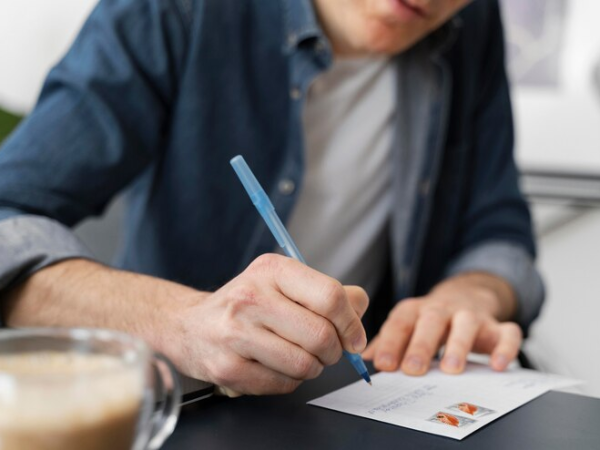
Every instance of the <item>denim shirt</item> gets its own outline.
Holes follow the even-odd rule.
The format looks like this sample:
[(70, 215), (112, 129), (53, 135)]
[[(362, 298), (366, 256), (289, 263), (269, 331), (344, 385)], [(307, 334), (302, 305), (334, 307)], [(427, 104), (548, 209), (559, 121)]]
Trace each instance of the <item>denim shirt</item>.
[[(129, 200), (123, 248), (117, 266), (171, 280), (204, 290), (215, 290), (243, 270), (257, 255), (274, 250), (274, 240), (239, 184), (228, 161), (238, 153), (245, 156), (284, 221), (289, 217), (303, 183), (303, 136), (301, 110), (311, 81), (331, 65), (333, 54), (309, 0), (103, 0), (94, 10), (68, 54), (49, 74), (36, 108), (0, 149), (0, 290), (47, 265), (70, 257), (92, 258), (69, 229), (88, 216), (100, 214), (114, 194), (126, 189)], [(450, 22), (395, 59), (398, 69), (396, 132), (393, 151), (393, 207), (389, 228), (391, 280), (395, 299), (424, 294), (445, 277), (469, 271), (483, 271), (503, 277), (511, 284), (519, 300), (518, 321), (525, 330), (538, 313), (543, 299), (543, 284), (533, 264), (535, 251), (528, 208), (518, 188), (518, 174), (514, 163), (511, 108), (503, 61), (503, 37), (497, 1), (480, 0), (471, 4)]]

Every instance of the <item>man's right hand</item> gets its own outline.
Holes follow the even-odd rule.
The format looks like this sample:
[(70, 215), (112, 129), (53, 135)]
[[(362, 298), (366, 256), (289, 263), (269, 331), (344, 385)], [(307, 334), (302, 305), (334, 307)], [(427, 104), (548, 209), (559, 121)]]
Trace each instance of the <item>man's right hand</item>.
[(241, 274), (214, 293), (201, 292), (179, 284), (153, 277), (114, 269), (83, 259), (66, 260), (38, 271), (22, 283), (3, 295), (0, 305), (8, 326), (43, 326), (111, 328), (131, 333), (144, 339), (156, 350), (168, 356), (183, 374), (215, 383), (227, 393), (256, 394), (272, 394), (292, 392), (303, 380), (317, 377), (324, 366), (339, 361), (342, 349), (358, 354), (366, 347), (366, 336), (360, 320), (368, 305), (367, 294), (359, 287), (347, 286), (288, 257), (270, 254), (259, 257)]
[(342, 356), (342, 348), (353, 353), (359, 353), (366, 347), (366, 335), (360, 320), (368, 305), (368, 297), (363, 289), (353, 286), (343, 286), (337, 281), (290, 258), (269, 253), (259, 257), (241, 274), (217, 291), (202, 298), (188, 298), (182, 312), (182, 345), (184, 350), (180, 369), (192, 376), (213, 382), (229, 393), (256, 394), (275, 394), (292, 392), (304, 380), (317, 377), (326, 365), (334, 364)]

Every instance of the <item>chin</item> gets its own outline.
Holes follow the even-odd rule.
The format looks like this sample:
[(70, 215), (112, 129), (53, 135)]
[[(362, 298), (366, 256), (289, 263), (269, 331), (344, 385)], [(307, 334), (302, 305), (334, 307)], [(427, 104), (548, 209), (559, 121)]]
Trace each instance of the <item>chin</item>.
[(414, 45), (416, 41), (401, 41), (403, 42), (380, 40), (375, 40), (368, 45), (368, 53), (386, 55), (393, 56), (402, 53), (407, 50)]
[(375, 54), (390, 55), (400, 54), (416, 44), (421, 37), (419, 34), (413, 33), (407, 30), (399, 31), (392, 33), (388, 30), (374, 29), (367, 37), (364, 45), (366, 52)]

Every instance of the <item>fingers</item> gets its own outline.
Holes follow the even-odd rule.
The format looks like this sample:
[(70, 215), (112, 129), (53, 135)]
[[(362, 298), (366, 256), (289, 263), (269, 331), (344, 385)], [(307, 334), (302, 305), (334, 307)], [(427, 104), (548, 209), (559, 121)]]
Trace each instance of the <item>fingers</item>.
[(243, 394), (226, 387), (219, 386), (215, 386), (215, 390), (214, 391), (215, 395), (220, 396), (225, 396), (231, 398), (236, 398), (242, 396)]
[(474, 352), (491, 354), (490, 365), (494, 370), (503, 371), (517, 355), (522, 342), (522, 333), (517, 324), (510, 322), (499, 323), (492, 317), (466, 309), (451, 312), (437, 306), (433, 306), (420, 299), (409, 299), (402, 302), (394, 309), (382, 327), (379, 333), (371, 342), (362, 355), (364, 359), (373, 359), (376, 369), (384, 371), (396, 371), (401, 360), (401, 370), (410, 375), (422, 375), (427, 371), (441, 344), (445, 341), (445, 352), (439, 368), (447, 373), (457, 374), (464, 371), (469, 353)]
[(380, 330), (363, 354), (364, 359), (373, 359), (375, 367), (380, 370), (396, 370), (400, 361), (400, 367), (406, 374), (419, 375), (426, 373), (441, 344), (445, 341), (445, 352), (439, 367), (446, 373), (461, 373), (465, 368), (469, 352), (491, 354), (490, 365), (495, 370), (504, 370), (517, 355), (522, 342), (522, 333), (517, 324), (510, 322), (499, 323), (486, 309), (479, 308), (477, 302), (449, 302), (446, 298), (440, 299), (433, 296), (404, 300), (396, 306)]
[(379, 344), (379, 335), (376, 335), (375, 337), (371, 339), (368, 345), (361, 355), (364, 360), (373, 360)]
[(384, 371), (392, 371), (397, 369), (401, 361), (414, 329), (415, 323), (417, 321), (419, 306), (418, 302), (407, 300), (396, 307), (382, 327), (376, 339), (375, 345), (371, 347), (375, 368)]
[(331, 322), (315, 313), (293, 302), (289, 302), (280, 294), (272, 294), (265, 306), (267, 313), (261, 311), (260, 318), (262, 326), (279, 336), (287, 342), (295, 344), (316, 357), (324, 365), (334, 364), (341, 358), (342, 352), (341, 344), (336, 330)]
[(220, 367), (217, 375), (213, 376), (212, 380), (219, 388), (219, 392), (228, 396), (233, 397), (245, 394), (251, 395), (284, 394), (292, 392), (301, 384), (301, 380), (296, 380), (278, 372), (268, 368), (258, 362), (246, 360), (242, 358), (228, 358), (216, 364)]
[(278, 255), (262, 255), (253, 262), (249, 269), (264, 274), (268, 273), (277, 289), (286, 297), (296, 302), (330, 321), (334, 326), (344, 349), (356, 353), (361, 352), (366, 347), (366, 334), (361, 322), (360, 317), (350, 304), (349, 293), (355, 306), (360, 310), (367, 309), (362, 305), (368, 302), (367, 294), (357, 288), (346, 289), (336, 280), (310, 268), (303, 264), (290, 258)]
[(288, 341), (269, 331), (263, 329), (259, 330), (252, 334), (252, 339), (235, 342), (232, 346), (233, 350), (239, 355), (245, 359), (255, 361), (270, 369), (287, 377), (297, 380), (314, 379), (323, 371), (323, 366), (317, 358), (302, 348)]
[[(468, 353), (472, 351), (491, 355), (490, 366), (495, 370), (500, 371), (505, 370), (508, 366), (517, 356), (522, 343), (522, 333), (520, 328), (516, 323), (510, 322), (500, 323), (494, 320), (488, 320), (482, 319), (467, 311), (461, 311), (454, 316), (452, 327), (446, 346), (445, 354), (441, 364), (441, 369), (448, 373), (459, 373), (463, 371)], [(455, 361), (459, 363), (458, 368), (453, 365)]]
[(445, 372), (454, 374), (461, 373), (464, 369), (468, 355), (473, 347), (482, 324), (480, 318), (469, 310), (462, 310), (453, 315), (451, 325), (451, 329), (446, 344), (444, 355), (440, 365), (441, 369)]
[(437, 352), (448, 327), (450, 314), (441, 308), (435, 307), (423, 308), (423, 309), (415, 326), (412, 338), (409, 344), (401, 364), (401, 369), (406, 373), (410, 375), (421, 375), (427, 372), (430, 365), (431, 360)]
[(358, 286), (344, 286), (348, 300), (352, 308), (359, 317), (360, 319), (364, 315), (368, 307), (369, 303), (368, 295), (364, 289)]
[(522, 343), (522, 332), (518, 325), (512, 322), (506, 322), (504, 323), (498, 324), (498, 342), (492, 353), (490, 363), (491, 367), (495, 370), (500, 371), (504, 371), (507, 367), (517, 356)]
[[(330, 321), (336, 329), (341, 342), (344, 349), (353, 353), (359, 353), (363, 351), (367, 344), (366, 333), (361, 322), (360, 317), (354, 310), (350, 304), (346, 291), (340, 283), (332, 279), (324, 280), (320, 287), (320, 290), (313, 295), (306, 295), (301, 298), (291, 297), (307, 308), (315, 312)], [(359, 295), (354, 290), (354, 294)]]

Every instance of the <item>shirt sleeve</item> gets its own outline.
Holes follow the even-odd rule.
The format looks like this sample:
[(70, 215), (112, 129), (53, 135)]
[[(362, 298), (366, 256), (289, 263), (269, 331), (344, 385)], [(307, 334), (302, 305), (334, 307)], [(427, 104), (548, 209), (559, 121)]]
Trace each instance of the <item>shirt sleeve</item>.
[(68, 228), (87, 217), (101, 214), (112, 197), (157, 160), (166, 145), (171, 107), (176, 99), (177, 85), (184, 69), (191, 15), (191, 3), (183, 0), (115, 0), (100, 2), (88, 19), (68, 53), (49, 73), (36, 107), (0, 148), (0, 290), (47, 265), (69, 258), (92, 256)]
[[(69, 259), (77, 258), (94, 259), (88, 250), (77, 238), (70, 229), (56, 221), (43, 216), (23, 215), (3, 208), (0, 212), (0, 241), (1, 245), (0, 258), (0, 292), (24, 279), (35, 272), (55, 263)], [(3, 318), (0, 314), (0, 328), (5, 325)]]
[(503, 279), (510, 284), (514, 291), (518, 302), (518, 308), (516, 320), (523, 330), (527, 330), (530, 325), (538, 315), (543, 302), (545, 292), (541, 276), (535, 267), (533, 258), (524, 248), (511, 242), (489, 241), (468, 249), (450, 264), (445, 275), (448, 277), (468, 272), (485, 272)]
[(446, 270), (447, 275), (470, 271), (484, 271), (504, 278), (512, 287), (517, 296), (519, 310), (517, 320), (526, 335), (533, 320), (538, 316), (544, 297), (544, 290), (541, 277), (534, 265), (536, 249), (530, 210), (519, 186), (519, 172), (514, 159), (514, 132), (509, 87), (504, 64), (504, 36), (498, 4), (496, 1), (478, 5), (489, 9), (484, 23), (478, 23), (477, 32), (486, 29), (485, 38), (473, 56), (481, 61), (481, 68), (477, 78), (480, 87), (473, 112), (474, 132), (472, 137), (474, 150), (471, 155), (470, 166), (471, 188), (462, 214), (461, 233), (458, 240), (455, 254)]
[(93, 259), (91, 253), (77, 238), (70, 229), (59, 223), (46, 217), (29, 215), (17, 215), (0, 221), (0, 242), (2, 242), (2, 252), (0, 252), (0, 291), (38, 270), (66, 259), (79, 258)]

